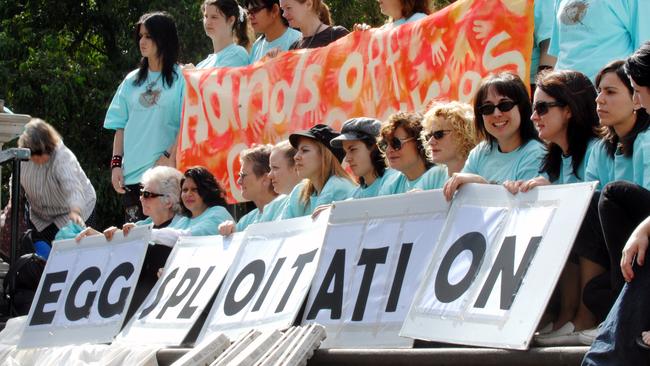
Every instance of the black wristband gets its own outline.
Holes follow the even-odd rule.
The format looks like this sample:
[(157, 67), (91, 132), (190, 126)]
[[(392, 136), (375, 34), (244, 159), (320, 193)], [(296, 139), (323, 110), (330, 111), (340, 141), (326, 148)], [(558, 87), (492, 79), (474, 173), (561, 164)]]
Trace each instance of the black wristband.
[(167, 157), (165, 158), (170, 158), (171, 154), (166, 150), (163, 152), (163, 156)]

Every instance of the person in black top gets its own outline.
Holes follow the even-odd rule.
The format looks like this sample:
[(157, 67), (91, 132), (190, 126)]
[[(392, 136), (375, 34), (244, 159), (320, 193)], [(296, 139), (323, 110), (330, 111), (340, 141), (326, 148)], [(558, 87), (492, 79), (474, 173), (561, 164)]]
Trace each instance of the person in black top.
[(284, 16), (291, 27), (299, 29), (303, 33), (303, 38), (291, 45), (290, 50), (297, 49), (316, 48), (325, 46), (349, 33), (346, 28), (339, 26), (332, 26), (332, 21), (328, 6), (320, 0), (280, 0), (280, 4)]

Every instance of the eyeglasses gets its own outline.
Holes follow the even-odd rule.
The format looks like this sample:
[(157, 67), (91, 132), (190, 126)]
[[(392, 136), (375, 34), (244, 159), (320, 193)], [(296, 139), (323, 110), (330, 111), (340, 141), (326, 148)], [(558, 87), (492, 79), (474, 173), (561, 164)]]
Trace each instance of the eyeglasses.
[(502, 112), (507, 112), (513, 109), (517, 104), (515, 101), (506, 100), (499, 103), (495, 105), (491, 103), (485, 104), (479, 107), (480, 114), (485, 116), (493, 114), (497, 108)]
[(412, 140), (414, 140), (414, 137), (410, 137), (405, 139), (400, 139), (396, 137), (391, 137), (388, 141), (385, 139), (383, 139), (376, 144), (381, 152), (386, 152), (389, 146), (394, 150), (397, 151), (401, 150), (404, 144)]
[(555, 107), (562, 107), (566, 106), (566, 103), (560, 102), (554, 102), (538, 101), (540, 102), (537, 102), (533, 105), (533, 109), (540, 117), (548, 113), (550, 108)]
[(140, 196), (146, 199), (159, 197), (164, 196), (166, 196), (163, 194), (155, 193), (144, 190), (141, 190), (140, 192)]
[(452, 132), (452, 130), (438, 130), (431, 132), (427, 133), (424, 137), (425, 141), (429, 141), (432, 138), (436, 140), (441, 140), (446, 135)]
[(249, 175), (249, 173), (245, 173), (242, 172), (238, 173), (239, 179), (243, 180), (244, 179)]
[(266, 8), (265, 4), (260, 6), (247, 8), (247, 11), (249, 15), (254, 15), (258, 13), (262, 10)]

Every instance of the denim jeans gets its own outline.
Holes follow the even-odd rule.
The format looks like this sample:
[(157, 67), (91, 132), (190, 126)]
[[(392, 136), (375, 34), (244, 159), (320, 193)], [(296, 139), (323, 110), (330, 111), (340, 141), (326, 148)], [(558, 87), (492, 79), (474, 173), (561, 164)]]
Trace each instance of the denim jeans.
[(617, 299), (605, 320), (602, 324), (598, 335), (582, 362), (582, 366), (650, 365), (650, 353), (637, 345), (635, 339), (650, 326), (650, 261), (642, 267), (634, 266), (635, 277), (632, 282), (625, 284)]

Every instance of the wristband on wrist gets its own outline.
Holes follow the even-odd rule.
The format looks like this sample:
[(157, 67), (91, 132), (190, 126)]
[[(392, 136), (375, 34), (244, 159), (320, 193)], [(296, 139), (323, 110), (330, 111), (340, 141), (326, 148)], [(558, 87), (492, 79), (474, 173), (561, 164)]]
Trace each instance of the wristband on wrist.
[(122, 166), (122, 156), (118, 155), (113, 155), (110, 166), (111, 166), (111, 170), (114, 168), (121, 168)]
[(163, 152), (163, 156), (167, 157), (165, 158), (170, 158), (171, 154), (166, 150)]

